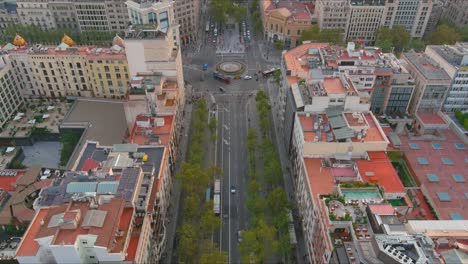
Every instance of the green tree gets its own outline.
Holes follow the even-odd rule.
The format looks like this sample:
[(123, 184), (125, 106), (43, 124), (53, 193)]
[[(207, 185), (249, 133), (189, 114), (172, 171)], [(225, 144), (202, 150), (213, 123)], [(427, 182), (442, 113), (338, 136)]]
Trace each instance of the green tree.
[(179, 238), (178, 253), (179, 259), (181, 263), (193, 263), (195, 259), (198, 259), (198, 255), (200, 251), (199, 238), (199, 232), (195, 225), (189, 223), (185, 223), (179, 228), (178, 233)]
[(256, 176), (256, 151), (257, 141), (256, 143), (257, 138), (255, 130), (251, 128), (249, 128), (247, 135), (247, 146), (248, 154), (249, 168), (248, 175), (253, 178), (257, 177)]
[(247, 8), (244, 6), (234, 6), (233, 9), (232, 14), (233, 12), (233, 16), (237, 23), (241, 23), (246, 17), (247, 13)]
[(425, 45), (424, 41), (417, 39), (412, 39), (409, 44), (407, 49), (409, 50), (413, 49), (417, 52), (421, 52), (424, 51), (426, 45)]
[(434, 45), (451, 44), (455, 44), (455, 42), (462, 40), (462, 37), (460, 33), (457, 29), (456, 27), (453, 27), (447, 24), (442, 24), (437, 27), (436, 31), (432, 32), (427, 38), (428, 44)]
[(272, 191), (271, 191), (268, 197), (268, 205), (272, 212), (279, 213), (284, 211), (290, 207), (287, 194), (282, 187), (277, 187)]
[(227, 23), (227, 14), (231, 12), (232, 8), (232, 4), (233, 3), (228, 0), (214, 0), (209, 2), (209, 13), (213, 20), (221, 26)]
[(285, 44), (284, 41), (280, 40), (276, 40), (274, 43), (275, 48), (279, 50), (283, 50)]
[(267, 225), (264, 220), (260, 219), (256, 225), (253, 229), (243, 231), (243, 238), (239, 245), (239, 250), (241, 254), (241, 258), (243, 263), (265, 263), (266, 257), (277, 252), (278, 246), (278, 242), (275, 238), (275, 234), (276, 232), (274, 228)]
[(74, 150), (76, 145), (80, 139), (81, 133), (80, 131), (72, 130), (65, 130), (61, 135), (60, 140), (62, 147), (60, 157), (60, 166), (65, 166), (70, 158)]
[(200, 230), (203, 238), (207, 239), (211, 237), (214, 231), (214, 230), (218, 229), (221, 225), (221, 219), (213, 214), (212, 210), (213, 208), (213, 203), (211, 200), (210, 202), (206, 202), (203, 207), (204, 212), (200, 220)]
[(203, 264), (210, 264), (227, 263), (228, 261), (228, 256), (226, 252), (222, 251), (220, 251), (218, 247), (212, 242), (206, 239), (203, 243), (203, 252), (200, 258), (200, 263)]
[(385, 27), (380, 28), (377, 33), (376, 46), (380, 47), (384, 52), (388, 52), (392, 51), (392, 47), (396, 53), (398, 53), (403, 51), (404, 48), (407, 47), (411, 39), (410, 35), (403, 26), (398, 25), (392, 28), (392, 29)]
[(324, 42), (333, 44), (337, 44), (342, 43), (343, 39), (343, 31), (340, 29), (327, 29), (321, 30), (319, 26), (318, 25), (314, 25), (309, 28), (302, 31), (300, 41)]

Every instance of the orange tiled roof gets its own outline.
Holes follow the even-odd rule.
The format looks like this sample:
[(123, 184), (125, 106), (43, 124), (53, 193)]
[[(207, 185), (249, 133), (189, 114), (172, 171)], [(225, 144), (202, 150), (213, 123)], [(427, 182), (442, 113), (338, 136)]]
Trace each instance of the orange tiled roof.
[[(86, 215), (89, 210), (89, 202), (74, 202), (59, 206), (44, 208), (40, 209), (31, 223), (17, 252), (17, 256), (36, 256), (39, 245), (35, 239), (46, 237), (53, 236), (51, 244), (56, 245), (66, 244), (67, 245), (74, 244), (78, 236), (88, 234), (98, 236), (94, 245), (106, 248), (111, 252), (120, 252), (124, 246), (120, 243), (113, 245), (113, 241), (118, 230), (127, 232), (130, 227), (129, 214), (127, 210), (124, 214), (125, 201), (122, 199), (114, 198), (107, 203), (99, 205), (97, 209), (106, 212), (105, 224), (101, 227), (89, 227), (83, 228), (82, 225)], [(59, 226), (48, 227), (52, 217), (55, 215), (64, 213), (64, 216), (70, 216), (71, 211), (77, 211), (79, 210), (82, 216), (78, 218), (77, 227), (73, 229), (64, 229)]]
[(314, 48), (318, 49), (328, 47), (328, 43), (306, 43), (292, 49), (288, 51), (284, 54), (284, 58), (286, 66), (287, 69), (293, 71), (299, 71), (308, 72), (308, 67), (304, 67), (300, 64), (299, 59), (307, 55), (309, 50), (309, 49)]
[(385, 192), (392, 193), (404, 193), (405, 191), (404, 187), (398, 175), (390, 161), (387, 156), (385, 152), (380, 151), (376, 152), (368, 152), (370, 160), (356, 160), (356, 164), (359, 172), (364, 182), (376, 183), (383, 188)]
[(331, 169), (322, 167), (321, 159), (317, 158), (304, 158), (304, 161), (309, 182), (313, 194), (313, 198), (317, 201), (320, 194), (329, 194), (333, 192), (335, 188), (334, 180)]

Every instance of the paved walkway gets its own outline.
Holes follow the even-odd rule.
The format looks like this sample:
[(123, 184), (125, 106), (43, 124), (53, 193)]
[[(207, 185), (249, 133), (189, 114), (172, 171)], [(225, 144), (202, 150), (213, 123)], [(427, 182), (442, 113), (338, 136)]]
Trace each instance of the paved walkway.
[[(165, 251), (165, 258), (161, 259), (163, 263), (172, 263), (172, 259), (175, 254), (174, 250), (177, 222), (180, 218), (178, 217), (179, 209), (179, 204), (181, 192), (178, 180), (175, 179), (175, 175), (173, 175), (174, 181), (170, 201), (169, 214), (170, 223), (168, 224), (166, 238), (167, 236), (167, 247)], [(178, 172), (183, 161), (186, 160), (186, 155), (188, 154), (189, 134), (190, 125), (193, 105), (187, 101), (184, 111), (185, 115), (182, 125), (183, 129), (181, 134), (181, 138), (179, 146), (179, 153), (175, 171)], [(191, 91), (191, 86), (187, 85), (186, 93), (186, 97), (190, 99)]]
[(266, 80), (267, 84), (267, 93), (269, 97), (270, 103), (273, 107), (270, 113), (272, 116), (273, 124), (274, 128), (271, 132), (275, 141), (277, 146), (282, 168), (284, 184), (285, 189), (288, 194), (288, 200), (293, 206), (294, 227), (296, 232), (297, 245), (295, 255), (296, 253), (296, 260), (300, 263), (304, 263), (302, 255), (303, 256), (308, 252), (305, 247), (304, 236), (302, 227), (298, 219), (299, 213), (295, 205), (296, 200), (294, 186), (293, 182), (292, 177), (289, 172), (289, 160), (288, 155), (283, 142), (277, 132), (278, 130), (278, 105), (273, 99), (275, 96), (271, 93), (272, 87), (276, 85), (272, 83), (271, 79)]

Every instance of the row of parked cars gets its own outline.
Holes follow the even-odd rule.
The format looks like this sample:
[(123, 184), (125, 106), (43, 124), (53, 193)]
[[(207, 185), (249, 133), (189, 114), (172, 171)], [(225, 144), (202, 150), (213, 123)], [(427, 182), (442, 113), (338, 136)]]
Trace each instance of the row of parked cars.
[(14, 237), (9, 239), (1, 241), (0, 244), (0, 250), (15, 250), (18, 246), (21, 240), (22, 239), (18, 237)]
[(250, 31), (248, 23), (244, 20), (245, 21), (242, 21), (241, 25), (241, 29), (242, 35), (244, 40), (248, 42), (251, 38)]

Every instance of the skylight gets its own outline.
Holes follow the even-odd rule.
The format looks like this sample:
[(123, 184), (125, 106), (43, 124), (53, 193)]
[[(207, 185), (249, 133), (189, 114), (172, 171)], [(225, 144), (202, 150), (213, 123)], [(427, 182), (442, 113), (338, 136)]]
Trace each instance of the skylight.
[(441, 158), (443, 164), (446, 165), (453, 165), (453, 161), (449, 158)]
[(432, 148), (436, 150), (440, 150), (443, 149), (442, 145), (439, 143), (433, 143), (432, 146)]
[(424, 165), (428, 165), (429, 163), (429, 162), (426, 158), (422, 157), (418, 157), (417, 160), (419, 164)]
[(462, 216), (460, 215), (462, 214), (456, 213), (451, 213), (450, 215), (452, 220), (463, 220)]
[(426, 176), (430, 182), (439, 182), (439, 180), (438, 175), (434, 174), (427, 174)]
[(448, 193), (444, 192), (438, 192), (437, 194), (440, 201), (451, 201), (451, 199)]
[(452, 176), (455, 181), (456, 182), (461, 182), (459, 183), (464, 182), (465, 182), (465, 179), (463, 175), (459, 174), (453, 174)]
[(465, 149), (465, 145), (462, 143), (455, 143), (455, 148), (459, 150), (464, 150)]
[(410, 149), (417, 150), (415, 149), (419, 149), (419, 145), (416, 143), (409, 143), (409, 144)]

